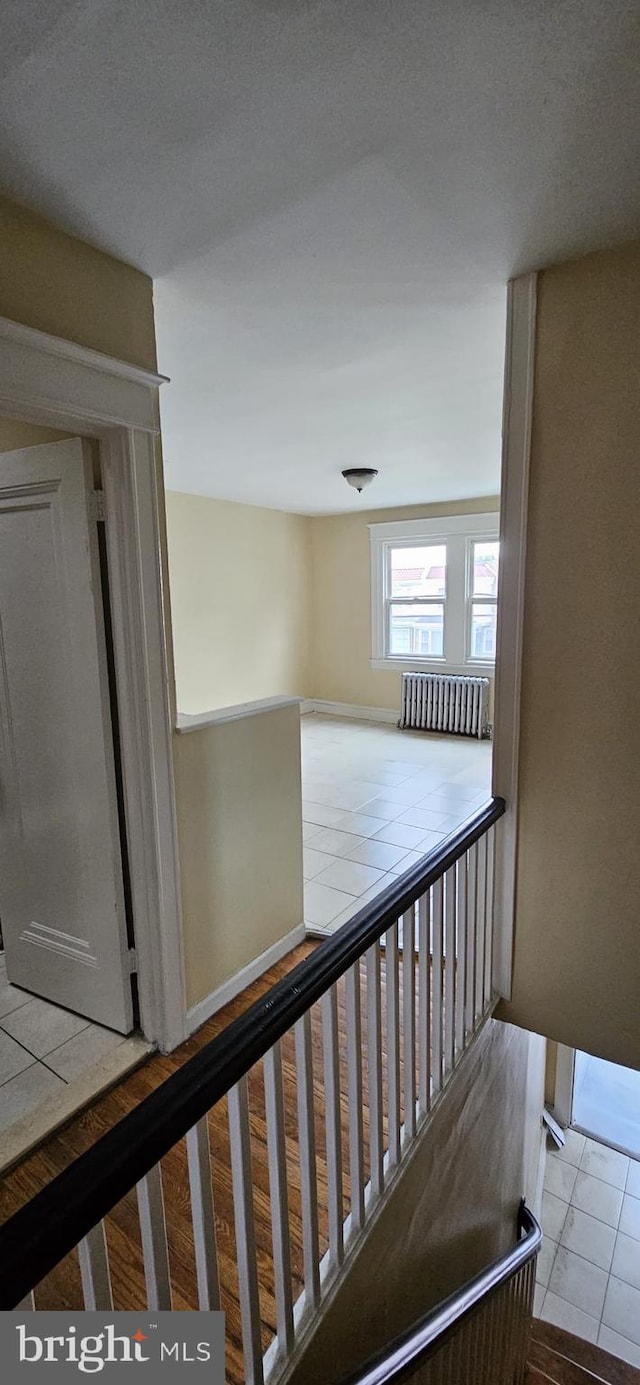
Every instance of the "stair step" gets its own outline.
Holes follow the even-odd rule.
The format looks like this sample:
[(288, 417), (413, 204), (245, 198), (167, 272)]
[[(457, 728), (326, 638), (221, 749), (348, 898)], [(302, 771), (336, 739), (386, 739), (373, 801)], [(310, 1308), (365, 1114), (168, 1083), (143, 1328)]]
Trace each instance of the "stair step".
[[(559, 1385), (640, 1385), (640, 1371), (594, 1344), (587, 1342), (552, 1324), (533, 1318), (528, 1358), (531, 1368)], [(538, 1384), (535, 1374), (532, 1379)]]
[(529, 1351), (529, 1365), (533, 1381), (552, 1381), (556, 1385), (601, 1385), (604, 1381), (609, 1385), (607, 1377), (602, 1375), (600, 1367), (598, 1374), (555, 1350), (545, 1344), (532, 1340)]

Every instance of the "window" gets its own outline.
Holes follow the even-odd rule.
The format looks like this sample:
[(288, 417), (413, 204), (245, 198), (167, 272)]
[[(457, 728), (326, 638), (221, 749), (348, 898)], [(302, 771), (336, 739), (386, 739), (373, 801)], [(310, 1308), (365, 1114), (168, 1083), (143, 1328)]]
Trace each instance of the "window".
[(498, 517), (495, 513), (482, 515), (370, 525), (372, 573), (372, 662), (374, 666), (432, 667), (470, 672), (470, 666), (490, 668), (495, 660), (499, 547), (497, 535)]
[(442, 657), (444, 650), (444, 603), (442, 599), (446, 594), (446, 545), (427, 545), (401, 546), (389, 545), (387, 552), (389, 568), (387, 575), (388, 603), (388, 648), (391, 656), (406, 654)]
[(470, 616), (470, 630), (469, 659), (482, 661), (495, 660), (497, 619), (497, 599), (499, 556), (499, 543), (494, 540), (471, 540), (470, 547), (469, 594)]

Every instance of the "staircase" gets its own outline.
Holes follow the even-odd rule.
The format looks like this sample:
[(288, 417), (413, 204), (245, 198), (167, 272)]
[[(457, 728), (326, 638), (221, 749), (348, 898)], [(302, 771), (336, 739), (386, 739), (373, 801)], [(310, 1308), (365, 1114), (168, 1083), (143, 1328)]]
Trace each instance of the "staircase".
[[(494, 797), (416, 867), (398, 880), (203, 1045), (0, 1226), (0, 1309), (26, 1313), (58, 1308), (100, 1311), (224, 1310), (226, 1315), (226, 1378), (230, 1385), (282, 1385), (302, 1359), (307, 1333), (344, 1271), (467, 1051), (493, 1007), (494, 828), (506, 810), (503, 799)], [(340, 1385), (597, 1385), (640, 1385), (640, 1371), (548, 1324), (532, 1319), (536, 1261), (543, 1233), (523, 1201), (518, 1212), (515, 1244), (349, 1375)]]
[(532, 1324), (527, 1366), (526, 1385), (582, 1385), (640, 1385), (640, 1371), (600, 1348), (573, 1335), (562, 1329), (535, 1318)]
[[(61, 1307), (102, 1311), (217, 1310), (226, 1313), (226, 1377), (230, 1385), (276, 1385), (300, 1358), (317, 1315), (342, 1278), (472, 1043), (494, 1008), (493, 950), (495, 827), (505, 812), (504, 799), (494, 796), (468, 820), (174, 1071), (0, 1226), (0, 1309), (29, 1312)], [(522, 1379), (540, 1232), (523, 1212), (524, 1239), (514, 1248), (485, 1312), (500, 1337), (500, 1350)], [(456, 1328), (450, 1364), (463, 1347), (477, 1354), (475, 1338), (457, 1330), (469, 1307), (467, 1291), (425, 1330), (429, 1355), (440, 1352), (439, 1329)], [(480, 1290), (493, 1288), (494, 1266), (480, 1277)]]

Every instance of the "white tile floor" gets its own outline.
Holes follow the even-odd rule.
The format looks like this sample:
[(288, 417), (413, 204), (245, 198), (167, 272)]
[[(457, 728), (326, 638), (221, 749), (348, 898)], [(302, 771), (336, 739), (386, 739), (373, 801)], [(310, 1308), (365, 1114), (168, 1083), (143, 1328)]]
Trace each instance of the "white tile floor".
[(476, 810), (489, 795), (492, 745), (467, 738), (401, 731), (394, 726), (312, 714), (302, 718), (305, 919), (308, 932), (320, 936), (332, 933)]
[(0, 1135), (37, 1108), (42, 1101), (63, 1092), (68, 1084), (92, 1066), (109, 1055), (124, 1042), (125, 1037), (36, 997), (7, 982), (4, 953), (0, 953)]
[(544, 1242), (538, 1261), (534, 1311), (538, 1316), (606, 1349), (634, 1366), (640, 1366), (640, 1162), (569, 1129), (564, 1150), (547, 1153), (542, 1212)]

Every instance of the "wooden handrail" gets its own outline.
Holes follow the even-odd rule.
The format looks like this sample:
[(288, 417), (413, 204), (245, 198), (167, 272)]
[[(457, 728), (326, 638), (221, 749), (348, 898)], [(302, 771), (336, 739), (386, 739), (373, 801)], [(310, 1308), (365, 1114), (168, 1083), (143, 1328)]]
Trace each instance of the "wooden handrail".
[(451, 834), (419, 863), (361, 910), (331, 938), (327, 940), (187, 1062), (0, 1227), (0, 1309), (12, 1309), (71, 1250), (270, 1049), (390, 927), (478, 841), (505, 812), (504, 799), (495, 797)]
[(339, 1385), (399, 1385), (411, 1379), (422, 1364), (442, 1348), (488, 1297), (518, 1273), (520, 1269), (538, 1254), (542, 1241), (542, 1230), (533, 1213), (527, 1208), (523, 1198), (518, 1212), (518, 1243), (493, 1263), (444, 1300), (360, 1368), (341, 1381)]

